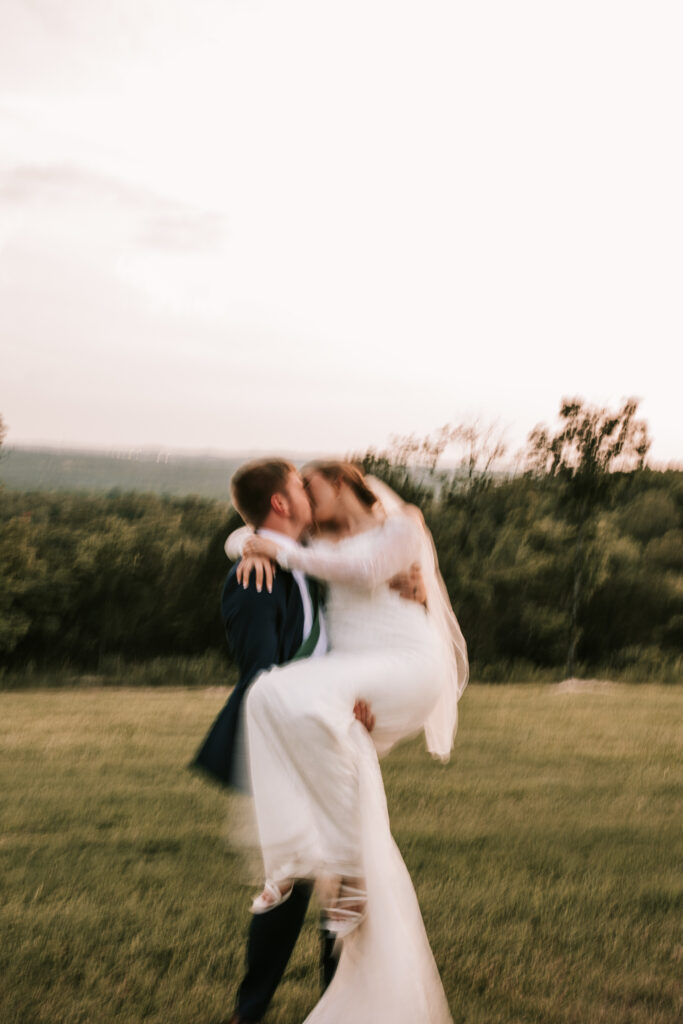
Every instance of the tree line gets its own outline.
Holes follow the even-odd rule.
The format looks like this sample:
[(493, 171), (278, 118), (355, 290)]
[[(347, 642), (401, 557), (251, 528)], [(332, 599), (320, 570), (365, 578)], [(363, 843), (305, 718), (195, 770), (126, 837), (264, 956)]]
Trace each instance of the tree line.
[[(626, 403), (615, 415), (573, 400), (563, 402), (556, 431), (540, 427), (530, 434), (524, 469), (511, 475), (495, 471), (503, 447), (492, 437), (471, 428), (445, 428), (426, 440), (398, 439), (386, 452), (363, 452), (358, 461), (422, 508), (439, 553), (441, 569), (468, 644), (474, 679), (497, 681), (569, 674), (614, 674), (621, 678), (675, 680), (683, 679), (683, 471), (655, 471), (645, 464), (648, 441), (645, 425), (636, 419), (636, 403)], [(0, 671), (20, 671), (29, 666), (99, 672), (111, 657), (139, 662), (167, 656), (194, 657), (213, 652), (229, 661), (219, 610), (220, 590), (229, 566), (223, 550), (225, 536), (241, 522), (229, 504), (195, 497), (174, 498), (138, 493), (97, 496), (0, 490)], [(456, 470), (439, 470), (440, 457), (454, 438), (464, 445), (465, 455)]]

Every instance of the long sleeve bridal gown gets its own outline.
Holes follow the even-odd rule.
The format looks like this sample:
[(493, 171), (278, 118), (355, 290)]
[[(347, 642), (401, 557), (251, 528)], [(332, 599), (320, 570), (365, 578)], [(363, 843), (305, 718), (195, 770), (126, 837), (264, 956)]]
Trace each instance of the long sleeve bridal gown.
[[(278, 550), (279, 564), (329, 582), (326, 617), (331, 652), (322, 658), (296, 661), (261, 674), (247, 697), (247, 730), (253, 795), (266, 876), (278, 880), (334, 874), (365, 879), (368, 896), (367, 917), (344, 941), (344, 950), (335, 979), (309, 1018), (310, 1024), (341, 1022), (445, 1022), (451, 1019), (408, 872), (391, 835), (385, 797), (377, 756), (398, 741), (429, 726), (430, 719), (449, 711), (452, 742), (453, 718), (452, 667), (442, 632), (422, 606), (405, 600), (387, 586), (388, 578), (419, 560), (426, 575), (424, 531), (408, 514), (397, 514), (375, 528), (333, 543), (318, 540), (309, 548), (287, 545)], [(371, 737), (354, 718), (353, 709), (356, 699), (367, 700), (377, 721)]]

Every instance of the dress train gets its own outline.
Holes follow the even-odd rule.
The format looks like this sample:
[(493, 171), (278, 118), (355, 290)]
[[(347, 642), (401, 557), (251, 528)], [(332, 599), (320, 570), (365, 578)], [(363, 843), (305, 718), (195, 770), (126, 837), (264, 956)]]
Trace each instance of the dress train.
[(375, 748), (365, 729), (357, 724), (352, 732), (358, 755), (358, 798), (361, 820), (362, 858), (368, 896), (367, 915), (359, 927), (344, 939), (342, 955), (333, 981), (307, 1018), (306, 1024), (453, 1024), (445, 994), (428, 940), (411, 878), (391, 833), (383, 782)]

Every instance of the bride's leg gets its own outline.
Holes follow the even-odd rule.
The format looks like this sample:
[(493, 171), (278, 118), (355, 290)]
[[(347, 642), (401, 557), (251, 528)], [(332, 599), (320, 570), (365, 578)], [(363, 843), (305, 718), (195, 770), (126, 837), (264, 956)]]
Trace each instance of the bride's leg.
[(266, 874), (272, 878), (299, 877), (326, 872), (343, 875), (359, 873), (357, 783), (354, 761), (353, 730), (360, 727), (353, 717), (353, 702), (348, 685), (349, 671), (345, 660), (331, 656), (300, 662), (264, 674), (253, 685), (247, 698), (247, 722), (252, 788)]
[(246, 700), (246, 725), (248, 756), (255, 814), (264, 863), (265, 877), (279, 883), (296, 878), (313, 877), (322, 858), (322, 851), (311, 801), (302, 780), (294, 770), (291, 757), (291, 737), (283, 734), (275, 717), (270, 713), (269, 702), (262, 698), (272, 689), (265, 683), (279, 671), (275, 669), (253, 682)]
[(376, 733), (384, 747), (420, 728), (424, 715), (422, 708), (429, 682), (423, 659), (411, 658), (409, 652), (371, 652), (333, 653), (323, 658), (297, 662), (262, 675), (254, 684), (247, 699), (247, 719), (253, 792), (267, 876), (277, 879), (317, 873), (319, 868), (343, 876), (362, 875), (360, 859), (357, 764), (360, 725), (353, 719), (353, 706), (358, 696), (368, 701), (377, 720)]

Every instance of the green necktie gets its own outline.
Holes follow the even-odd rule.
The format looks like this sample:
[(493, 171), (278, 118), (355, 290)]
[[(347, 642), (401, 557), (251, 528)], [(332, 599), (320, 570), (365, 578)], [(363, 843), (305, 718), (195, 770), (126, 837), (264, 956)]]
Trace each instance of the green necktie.
[(308, 657), (312, 654), (316, 647), (320, 636), (320, 605), (319, 588), (316, 580), (305, 578), (311, 600), (313, 615), (313, 621), (309, 635), (305, 638), (299, 648), (296, 652), (292, 660), (296, 660)]

